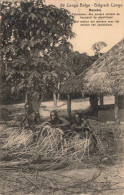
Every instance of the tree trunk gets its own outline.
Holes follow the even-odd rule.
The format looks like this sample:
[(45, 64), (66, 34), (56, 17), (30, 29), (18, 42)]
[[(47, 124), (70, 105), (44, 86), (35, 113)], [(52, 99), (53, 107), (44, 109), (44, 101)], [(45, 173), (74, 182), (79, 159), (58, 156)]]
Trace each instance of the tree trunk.
[(115, 123), (118, 124), (119, 122), (119, 114), (118, 101), (118, 97), (119, 96), (115, 95), (115, 104), (114, 109)]
[(57, 96), (55, 92), (53, 92), (53, 94), (54, 106), (56, 109), (57, 105)]
[(90, 102), (91, 107), (94, 111), (94, 109), (98, 109), (98, 97), (95, 95), (91, 95), (89, 100)]
[(25, 122), (24, 126), (30, 126), (38, 124), (41, 122), (39, 110), (42, 98), (41, 97), (37, 92), (36, 94), (34, 93), (33, 95), (29, 93), (26, 94), (25, 103), (25, 111), (24, 124)]
[(100, 97), (100, 105), (103, 106), (103, 94), (101, 94)]
[(58, 91), (58, 102), (60, 99), (60, 93)]
[(94, 116), (98, 116), (98, 97), (95, 95), (91, 95), (89, 99), (91, 107), (91, 114), (96, 115)]
[(60, 87), (60, 83), (58, 83), (58, 100), (57, 98), (58, 102), (60, 99), (60, 95), (59, 91)]
[(70, 120), (71, 116), (71, 95), (69, 93), (67, 96), (67, 107), (68, 117)]

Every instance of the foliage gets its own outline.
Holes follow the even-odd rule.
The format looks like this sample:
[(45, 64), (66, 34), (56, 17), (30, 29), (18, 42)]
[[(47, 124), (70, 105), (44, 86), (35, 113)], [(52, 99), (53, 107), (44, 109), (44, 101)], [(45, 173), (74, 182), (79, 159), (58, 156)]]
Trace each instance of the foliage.
[(92, 49), (95, 53), (95, 54), (99, 56), (101, 51), (101, 49), (104, 49), (102, 48), (107, 47), (107, 44), (104, 42), (103, 41), (99, 41), (99, 42), (94, 43), (92, 47)]
[[(3, 82), (5, 81), (9, 86), (11, 90), (11, 93), (20, 92), (26, 93), (26, 91), (37, 91), (40, 93), (44, 93), (46, 84), (50, 83), (48, 82), (54, 83), (53, 81), (57, 79), (57, 74), (51, 68), (51, 57), (53, 52), (64, 42), (64, 44), (68, 44), (67, 40), (75, 35), (72, 32), (73, 17), (71, 15), (68, 11), (63, 9), (59, 9), (52, 5), (47, 6), (41, 1), (36, 0), (25, 2), (26, 1), (16, 2), (5, 2), (1, 3), (2, 29), (2, 41), (3, 71)], [(54, 57), (53, 64), (54, 64), (56, 60)]]
[[(54, 67), (57, 74), (56, 80), (55, 82), (56, 84), (54, 85), (57, 89), (57, 85), (55, 85), (58, 83), (65, 83), (66, 86), (67, 84), (67, 80), (69, 80), (80, 74), (80, 73), (84, 71), (94, 63), (98, 58), (98, 56), (97, 55), (93, 56), (89, 56), (85, 53), (80, 53), (77, 51), (72, 51), (71, 47), (73, 46), (69, 44), (63, 45), (62, 43), (58, 48), (54, 50), (52, 57), (51, 55), (51, 65), (54, 71)], [(56, 65), (54, 62), (56, 58)], [(63, 95), (64, 94), (61, 94), (61, 98)], [(72, 83), (71, 86), (73, 87)], [(53, 57), (54, 60), (52, 60)]]
[(74, 33), (72, 32), (73, 18), (71, 14), (67, 10), (63, 9), (59, 9), (52, 5), (47, 6), (41, 1), (36, 0), (31, 2), (31, 0), (28, 2), (5, 2), (1, 3), (2, 29), (2, 45), (3, 67), (2, 74), (3, 72), (2, 80), (4, 87), (2, 99), (7, 99), (9, 94), (11, 94), (11, 97), (21, 97), (21, 99), (24, 99), (24, 95), (28, 90), (32, 94), (35, 92), (42, 94), (46, 97), (47, 93), (57, 92), (59, 84), (65, 80), (73, 77), (79, 74), (91, 65), (97, 58), (97, 56), (89, 56), (85, 53), (80, 54), (80, 53), (76, 51), (72, 51), (72, 45), (68, 41), (68, 39), (73, 37)]
[(75, 76), (79, 75), (80, 73), (84, 71), (94, 63), (92, 62), (94, 62), (99, 58), (96, 56), (89, 56), (85, 53), (80, 53), (76, 51), (75, 52), (71, 52), (70, 57), (68, 60), (69, 67), (71, 67), (73, 72), (74, 72)]

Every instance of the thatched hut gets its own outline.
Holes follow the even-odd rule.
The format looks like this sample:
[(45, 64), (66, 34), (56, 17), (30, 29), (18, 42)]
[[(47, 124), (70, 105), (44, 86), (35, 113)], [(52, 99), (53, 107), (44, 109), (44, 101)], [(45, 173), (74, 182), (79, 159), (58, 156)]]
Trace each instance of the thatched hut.
[(65, 85), (62, 86), (61, 91), (62, 92), (66, 92), (64, 93), (70, 94), (74, 92), (79, 92), (80, 90), (84, 94), (101, 96), (102, 95), (111, 95), (115, 96), (115, 100), (114, 111), (115, 120), (118, 121), (119, 117), (119, 109), (123, 109), (124, 99), (124, 49), (124, 39), (121, 40), (121, 41), (114, 46), (107, 52), (96, 61), (92, 66), (72, 80), (68, 81)]

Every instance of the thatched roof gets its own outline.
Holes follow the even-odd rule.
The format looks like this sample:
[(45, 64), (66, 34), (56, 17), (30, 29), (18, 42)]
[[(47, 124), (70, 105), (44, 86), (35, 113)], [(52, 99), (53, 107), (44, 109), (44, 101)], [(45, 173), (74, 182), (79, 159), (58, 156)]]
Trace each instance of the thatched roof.
[(83, 88), (84, 81), (83, 80), (85, 75), (85, 71), (83, 72), (79, 75), (74, 78), (68, 80), (64, 82), (65, 83), (61, 85), (60, 88), (60, 92), (63, 93), (71, 93), (82, 92)]
[(102, 56), (89, 68), (84, 72), (83, 72), (79, 75), (73, 79), (65, 83), (61, 88), (61, 92), (69, 93), (82, 91), (85, 94), (107, 94), (116, 95), (114, 94), (124, 95), (124, 39), (123, 39), (118, 43)]

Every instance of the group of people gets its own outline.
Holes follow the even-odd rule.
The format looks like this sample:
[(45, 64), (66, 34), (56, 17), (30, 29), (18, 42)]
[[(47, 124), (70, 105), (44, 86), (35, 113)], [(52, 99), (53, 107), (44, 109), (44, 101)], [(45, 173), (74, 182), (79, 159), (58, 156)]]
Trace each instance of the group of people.
[[(96, 149), (97, 144), (97, 140), (95, 135), (94, 134), (94, 133), (91, 128), (87, 120), (82, 117), (78, 112), (76, 113), (75, 114), (72, 121), (71, 122), (71, 123), (65, 119), (58, 116), (58, 112), (56, 110), (52, 110), (50, 114), (50, 118), (47, 122), (54, 128), (61, 128), (64, 132), (65, 135), (71, 135), (75, 133), (78, 133), (80, 136), (80, 138), (85, 138), (89, 139), (89, 137), (92, 141), (94, 149), (95, 147)], [(69, 128), (69, 132), (68, 130)]]
[[(51, 127), (55, 128), (59, 128), (64, 131), (63, 132), (65, 136), (72, 136), (76, 134), (77, 133), (79, 134), (81, 138), (86, 138), (88, 139), (90, 137), (95, 148), (97, 144), (97, 142), (96, 138), (87, 120), (82, 117), (78, 112), (76, 112), (73, 118), (70, 122), (64, 118), (60, 117), (59, 116), (57, 111), (56, 110), (52, 110), (50, 113), (50, 119), (46, 121)], [(23, 124), (29, 125), (30, 119), (29, 117), (26, 117), (23, 122)], [(40, 117), (36, 117), (36, 113), (33, 117), (33, 118), (35, 122), (35, 118), (39, 118)], [(27, 111), (29, 111), (29, 108), (27, 108)], [(29, 115), (31, 118), (32, 116), (31, 114), (31, 116)]]

